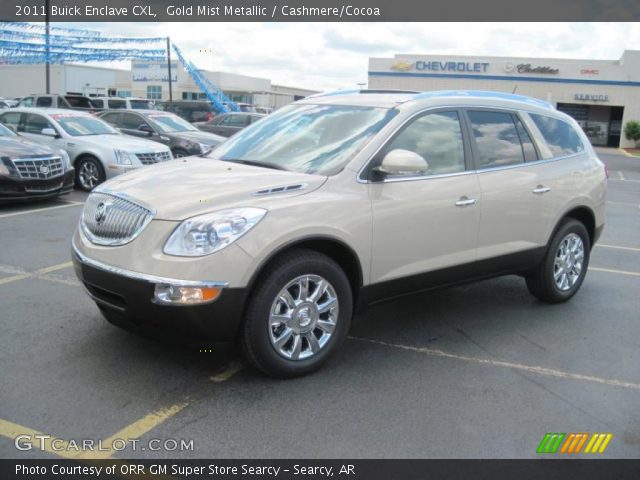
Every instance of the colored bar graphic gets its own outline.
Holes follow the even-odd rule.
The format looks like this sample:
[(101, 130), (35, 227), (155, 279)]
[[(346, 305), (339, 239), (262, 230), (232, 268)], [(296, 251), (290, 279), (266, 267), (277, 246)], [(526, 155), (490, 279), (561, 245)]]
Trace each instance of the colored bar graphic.
[(546, 433), (538, 447), (537, 453), (541, 453), (550, 454), (556, 453), (562, 441), (566, 435), (565, 433)]
[(611, 433), (594, 433), (592, 437), (588, 443), (584, 453), (604, 453), (609, 443), (613, 436)]
[[(592, 454), (600, 454), (604, 453), (614, 435), (610, 433), (595, 433), (592, 435), (587, 432), (574, 432), (568, 434), (564, 433), (550, 432), (545, 434), (536, 451), (539, 454), (553, 454), (557, 453), (566, 454), (577, 454), (581, 453)], [(582, 450), (586, 443), (586, 449)]]
[(582, 447), (586, 441), (589, 436), (589, 433), (573, 433), (569, 434), (560, 451), (560, 453), (573, 454), (577, 454), (581, 452)]

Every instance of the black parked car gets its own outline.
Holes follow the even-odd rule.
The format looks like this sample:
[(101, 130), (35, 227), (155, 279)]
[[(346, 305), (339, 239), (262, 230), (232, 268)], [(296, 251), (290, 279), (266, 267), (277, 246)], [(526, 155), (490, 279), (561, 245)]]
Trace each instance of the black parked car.
[(189, 123), (172, 113), (154, 110), (139, 110), (133, 111), (125, 110), (110, 110), (99, 114), (100, 118), (128, 135), (144, 138), (168, 145), (175, 159), (176, 158), (193, 155), (200, 155), (207, 154), (227, 138), (200, 131)]
[(197, 122), (193, 124), (200, 130), (228, 137), (234, 134), (249, 125), (266, 116), (264, 114), (250, 113), (231, 112), (227, 113), (221, 114), (206, 122)]
[(75, 173), (68, 156), (64, 151), (55, 152), (49, 147), (32, 142), (18, 135), (6, 127), (0, 124), (0, 202), (19, 200), (49, 198), (69, 193), (73, 189)]
[(215, 114), (210, 102), (206, 101), (175, 100), (171, 102), (157, 102), (156, 104), (157, 108), (177, 115), (191, 123), (202, 121), (207, 121), (213, 118)]

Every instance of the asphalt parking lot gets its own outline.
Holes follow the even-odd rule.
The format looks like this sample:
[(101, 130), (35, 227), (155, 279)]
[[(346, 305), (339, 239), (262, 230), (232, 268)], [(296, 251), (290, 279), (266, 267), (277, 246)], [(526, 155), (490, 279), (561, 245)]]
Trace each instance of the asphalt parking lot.
[(248, 367), (232, 355), (199, 352), (134, 336), (107, 323), (77, 282), (70, 263), (70, 239), (86, 195), (78, 192), (52, 202), (0, 207), (0, 363), (3, 367), (0, 394), (0, 458), (54, 458), (75, 453), (15, 449), (13, 439), (17, 434), (41, 432), (65, 441), (87, 439), (142, 439), (139, 446), (150, 439), (194, 440), (192, 451), (159, 451), (110, 448), (91, 456), (134, 458), (532, 458), (545, 432), (611, 432), (613, 436), (604, 458), (638, 458), (640, 447), (640, 158), (630, 158), (612, 150), (600, 154), (610, 171), (607, 223), (603, 236), (592, 252), (590, 269), (581, 291), (569, 303), (553, 306), (540, 303), (527, 293), (523, 279), (512, 277), (407, 297), (375, 306), (358, 317), (342, 350), (323, 370), (311, 376), (284, 382), (267, 378)]

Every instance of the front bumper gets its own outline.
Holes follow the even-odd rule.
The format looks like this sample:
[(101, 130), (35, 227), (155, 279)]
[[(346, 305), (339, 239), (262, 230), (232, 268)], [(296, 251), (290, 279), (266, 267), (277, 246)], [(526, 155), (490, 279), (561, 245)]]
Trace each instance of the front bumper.
[(0, 201), (10, 201), (23, 200), (44, 199), (66, 194), (70, 193), (73, 189), (74, 185), (74, 169), (71, 168), (61, 175), (54, 178), (46, 179), (23, 179), (4, 176), (0, 176)]
[[(184, 281), (157, 277), (112, 267), (90, 259), (79, 252), (72, 245), (72, 256), (76, 274), (85, 287), (87, 292), (99, 307), (108, 311), (107, 318), (113, 323), (128, 330), (152, 336), (170, 336), (175, 339), (183, 340), (190, 344), (203, 346), (219, 342), (231, 342), (236, 339), (242, 319), (246, 297), (246, 288), (222, 288), (222, 292), (214, 302), (205, 304), (177, 306), (154, 303), (154, 292), (156, 284), (185, 284)], [(213, 282), (200, 282), (204, 285), (211, 285)], [(199, 282), (186, 282), (186, 284), (195, 285)]]

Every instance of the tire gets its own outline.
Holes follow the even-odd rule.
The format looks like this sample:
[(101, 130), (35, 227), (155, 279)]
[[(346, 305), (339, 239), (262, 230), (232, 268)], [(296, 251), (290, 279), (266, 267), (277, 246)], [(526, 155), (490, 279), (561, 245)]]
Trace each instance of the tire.
[(90, 191), (98, 185), (106, 180), (104, 169), (100, 161), (96, 158), (92, 156), (83, 156), (76, 162), (75, 167), (76, 175), (75, 180), (76, 186), (85, 191)]
[(190, 156), (191, 154), (187, 151), (183, 149), (175, 149), (171, 151), (174, 158), (180, 158)]
[[(353, 296), (348, 278), (338, 264), (323, 254), (310, 250), (296, 249), (275, 260), (259, 278), (250, 295), (241, 336), (242, 349), (248, 361), (257, 368), (268, 375), (280, 378), (290, 378), (314, 372), (323, 365), (343, 341), (349, 329), (353, 310)], [(306, 296), (303, 288), (306, 284)]]
[(567, 301), (574, 296), (582, 284), (588, 268), (591, 247), (589, 235), (584, 225), (577, 220), (568, 217), (558, 227), (550, 242), (544, 259), (541, 263), (526, 279), (527, 288), (532, 295), (547, 303), (559, 303)]

